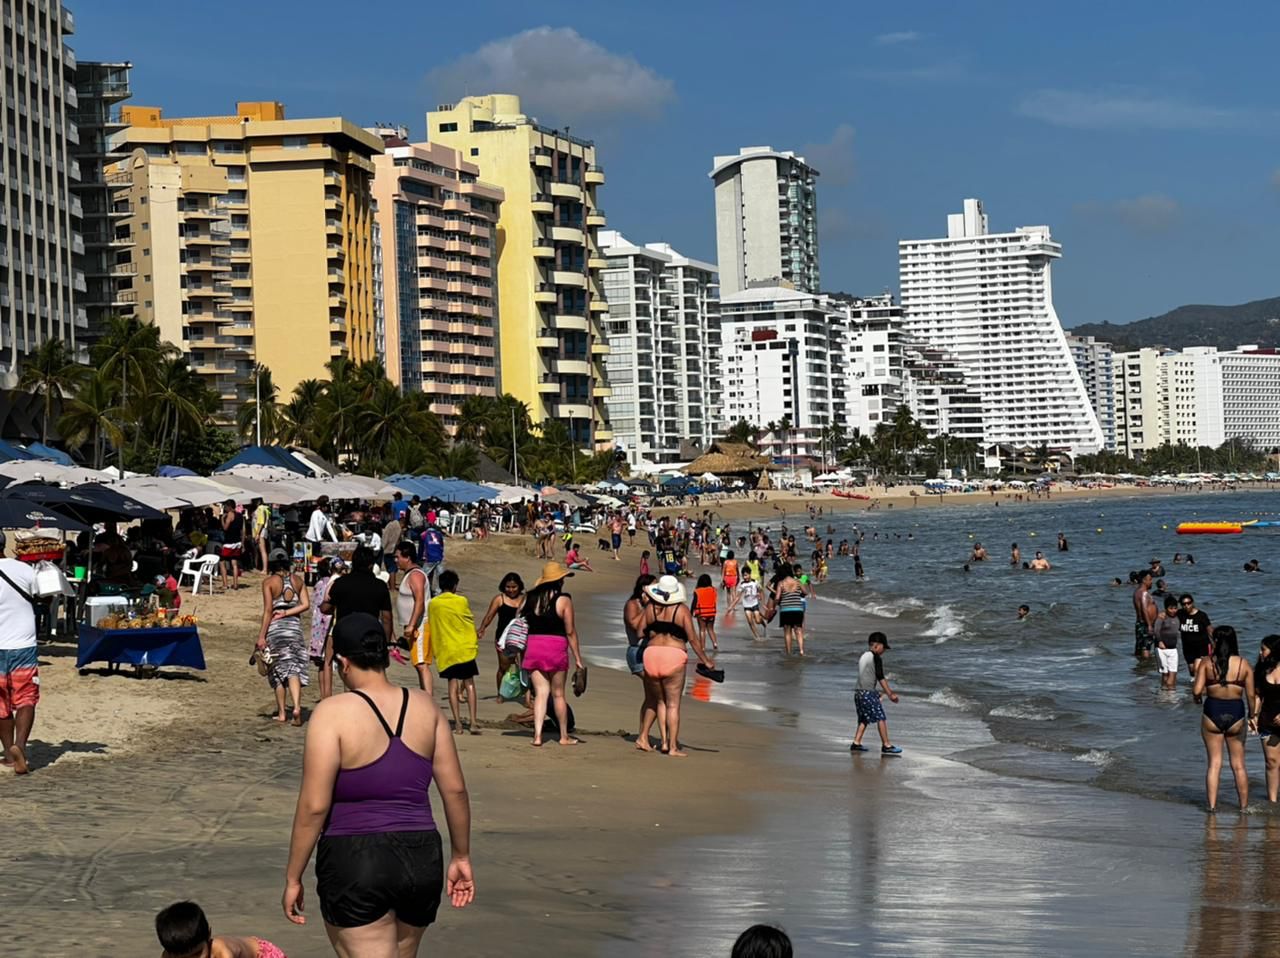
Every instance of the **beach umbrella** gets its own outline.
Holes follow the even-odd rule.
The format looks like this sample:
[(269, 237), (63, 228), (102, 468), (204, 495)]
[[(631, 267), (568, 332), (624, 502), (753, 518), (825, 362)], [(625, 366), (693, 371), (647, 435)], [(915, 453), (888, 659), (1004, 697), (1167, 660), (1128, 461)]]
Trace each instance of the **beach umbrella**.
[(554, 497), (562, 495), (556, 487), (548, 485), (541, 488), (540, 493), (542, 497)]
[(8, 462), (0, 463), (0, 476), (5, 477), (15, 482), (36, 482), (77, 484), (87, 482), (105, 482), (107, 478), (102, 472), (75, 466), (64, 466), (54, 462), (42, 460), (15, 460)]
[(197, 473), (189, 469), (173, 465), (162, 465), (157, 472), (157, 477), (168, 478), (195, 477)]
[(0, 499), (0, 529), (14, 529), (45, 528), (61, 530), (67, 532), (79, 532), (88, 531), (90, 527), (68, 516), (57, 513), (29, 500), (17, 497)]
[(134, 519), (165, 519), (165, 513), (125, 494), (98, 483), (87, 483), (67, 489), (49, 485), (35, 484), (10, 485), (0, 492), (5, 497), (24, 498), (85, 522), (112, 521)]

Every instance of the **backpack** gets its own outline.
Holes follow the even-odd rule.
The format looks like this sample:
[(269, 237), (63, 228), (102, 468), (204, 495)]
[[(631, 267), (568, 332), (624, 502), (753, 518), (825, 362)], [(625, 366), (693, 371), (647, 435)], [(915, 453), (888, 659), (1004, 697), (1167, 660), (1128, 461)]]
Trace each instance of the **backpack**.
[(410, 528), (417, 530), (422, 529), (425, 524), (425, 520), (419, 505), (410, 505), (408, 513), (408, 519)]

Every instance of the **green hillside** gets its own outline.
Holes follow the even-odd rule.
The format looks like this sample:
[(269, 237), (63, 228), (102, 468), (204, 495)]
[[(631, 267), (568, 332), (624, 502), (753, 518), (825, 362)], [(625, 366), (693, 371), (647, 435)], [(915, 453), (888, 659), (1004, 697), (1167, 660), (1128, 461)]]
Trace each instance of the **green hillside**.
[(1152, 346), (1179, 348), (1190, 346), (1215, 346), (1226, 350), (1244, 344), (1255, 344), (1265, 347), (1280, 347), (1280, 298), (1270, 298), (1232, 306), (1198, 305), (1181, 306), (1162, 315), (1123, 324), (1101, 323), (1084, 324), (1070, 328), (1068, 332), (1080, 336), (1091, 336), (1125, 349)]

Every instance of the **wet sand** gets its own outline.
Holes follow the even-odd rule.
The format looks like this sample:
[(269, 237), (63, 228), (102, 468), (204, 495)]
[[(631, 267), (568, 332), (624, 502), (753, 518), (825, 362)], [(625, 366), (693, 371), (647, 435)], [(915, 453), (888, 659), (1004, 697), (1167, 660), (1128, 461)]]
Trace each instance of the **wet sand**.
[[(24, 779), (0, 771), (0, 798), (13, 840), (0, 845), (0, 869), (11, 878), (0, 890), (0, 912), (8, 916), (4, 955), (153, 955), (153, 914), (173, 900), (189, 896), (203, 904), (217, 930), (270, 937), (293, 956), (329, 954), (310, 875), (306, 882), (310, 922), (300, 929), (285, 922), (279, 903), (304, 732), (271, 722), (272, 698), (264, 680), (246, 664), (260, 608), (256, 578), (249, 589), (196, 600), (209, 671), (164, 670), (160, 678), (139, 680), (127, 674), (76, 674), (71, 646), (42, 647), (43, 694), (31, 751), (34, 771)], [(778, 784), (769, 757), (776, 734), (725, 707), (687, 700), (683, 737), (691, 757), (683, 760), (636, 752), (631, 741), (640, 699), (638, 679), (595, 666), (586, 696), (573, 700), (582, 746), (529, 748), (530, 732), (504, 727), (501, 720), (515, 707), (494, 702), (492, 644), (481, 645), (481, 736), (459, 738), (462, 760), (472, 798), (477, 902), (461, 912), (443, 904), (438, 924), (428, 932), (424, 953), (451, 946), (485, 956), (524, 949), (531, 954), (604, 955), (635, 931), (630, 903), (637, 890), (617, 884), (628, 873), (643, 883), (670, 848), (708, 834), (749, 829), (753, 813), (747, 795)], [(503, 572), (515, 568), (531, 583), (541, 563), (526, 554), (526, 541), (504, 536), (486, 543), (451, 543), (449, 560), (479, 616)], [(584, 639), (616, 632), (620, 607), (612, 595), (628, 587), (640, 555), (638, 546), (619, 564), (600, 554), (601, 572), (572, 579)], [(392, 666), (397, 681), (412, 682), (410, 668)], [(314, 703), (314, 684), (303, 698)]]

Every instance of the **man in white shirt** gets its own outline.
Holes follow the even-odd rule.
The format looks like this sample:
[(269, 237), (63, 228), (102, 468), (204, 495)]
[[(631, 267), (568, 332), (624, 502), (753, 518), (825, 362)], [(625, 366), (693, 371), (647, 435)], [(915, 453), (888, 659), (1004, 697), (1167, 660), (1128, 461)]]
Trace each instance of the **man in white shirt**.
[[(29, 565), (14, 559), (0, 559), (0, 688), (0, 746), (3, 750), (0, 764), (11, 767), (17, 775), (27, 773), (26, 748), (39, 698), (40, 685), (36, 641), (35, 613), (30, 598), (35, 587), (34, 569)], [(6, 547), (5, 535), (0, 531), (0, 556)]]
[(311, 515), (306, 537), (308, 541), (317, 544), (324, 541), (338, 542), (338, 538), (336, 530), (332, 521), (326, 512), (329, 502), (328, 495), (322, 495), (316, 501), (314, 509)]

